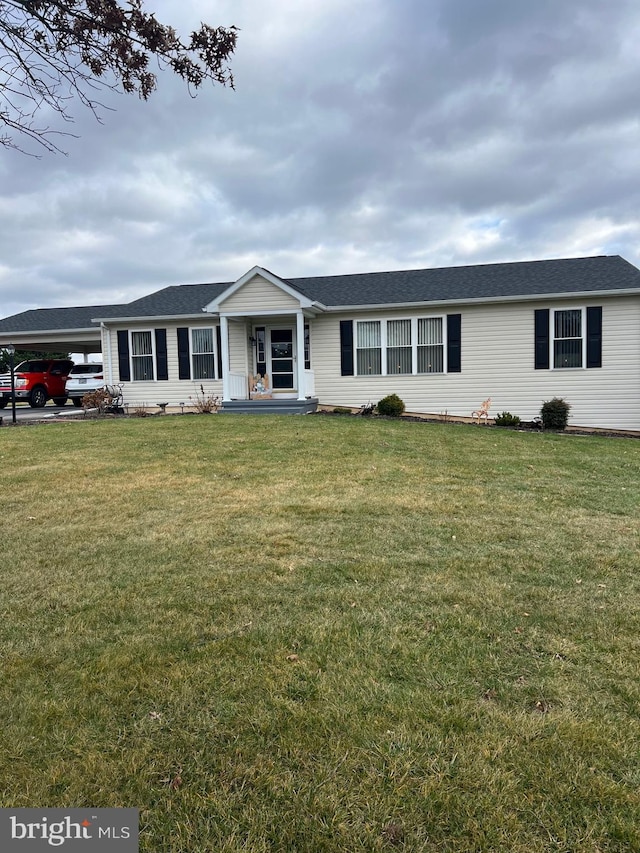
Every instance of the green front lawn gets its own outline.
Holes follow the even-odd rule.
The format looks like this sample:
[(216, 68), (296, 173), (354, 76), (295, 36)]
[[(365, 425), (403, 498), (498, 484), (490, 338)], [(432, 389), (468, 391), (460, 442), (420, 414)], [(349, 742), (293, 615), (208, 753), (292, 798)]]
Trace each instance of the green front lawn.
[(640, 582), (639, 567), (640, 441), (346, 417), (174, 416), (0, 429), (3, 552), (0, 591), (0, 792), (0, 806), (133, 806), (141, 809), (141, 850), (150, 853), (298, 851), (627, 851), (640, 850)]

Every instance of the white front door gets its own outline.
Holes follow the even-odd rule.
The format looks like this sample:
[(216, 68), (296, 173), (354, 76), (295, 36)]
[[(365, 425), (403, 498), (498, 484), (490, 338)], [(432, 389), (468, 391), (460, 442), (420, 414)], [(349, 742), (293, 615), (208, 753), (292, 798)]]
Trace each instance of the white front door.
[(271, 379), (270, 385), (273, 390), (293, 391), (296, 387), (296, 353), (295, 330), (290, 328), (268, 328), (268, 369)]

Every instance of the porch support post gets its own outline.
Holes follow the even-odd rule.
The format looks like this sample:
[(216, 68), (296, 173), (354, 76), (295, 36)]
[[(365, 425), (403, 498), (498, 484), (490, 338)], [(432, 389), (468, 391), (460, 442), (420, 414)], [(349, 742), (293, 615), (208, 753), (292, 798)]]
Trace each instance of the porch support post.
[(220, 315), (221, 342), (221, 354), (222, 376), (222, 383), (223, 389), (222, 396), (223, 402), (227, 402), (231, 400), (230, 393), (229, 370), (229, 342), (228, 321), (226, 316)]
[(298, 400), (305, 400), (305, 369), (304, 346), (304, 318), (302, 310), (296, 313), (297, 329), (297, 343), (296, 348), (297, 358), (296, 362), (297, 366), (297, 378)]
[(111, 336), (110, 331), (103, 322), (100, 323), (101, 333), (101, 350), (103, 354), (103, 365), (106, 370), (107, 376), (107, 384), (114, 384), (113, 366), (111, 344)]

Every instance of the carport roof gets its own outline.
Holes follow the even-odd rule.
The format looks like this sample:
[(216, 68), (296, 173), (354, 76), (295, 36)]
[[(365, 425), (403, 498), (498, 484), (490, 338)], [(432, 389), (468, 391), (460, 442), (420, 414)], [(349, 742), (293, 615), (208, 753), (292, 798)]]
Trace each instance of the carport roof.
[(44, 332), (91, 330), (97, 331), (96, 325), (92, 323), (92, 319), (99, 316), (104, 318), (121, 314), (125, 306), (121, 305), (101, 305), (91, 306), (60, 308), (32, 309), (0, 320), (0, 334)]

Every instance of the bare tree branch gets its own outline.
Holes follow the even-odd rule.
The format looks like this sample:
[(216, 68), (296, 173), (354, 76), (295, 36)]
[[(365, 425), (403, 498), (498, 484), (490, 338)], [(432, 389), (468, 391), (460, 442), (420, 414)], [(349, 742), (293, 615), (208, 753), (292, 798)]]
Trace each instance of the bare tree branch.
[(145, 0), (0, 0), (0, 145), (21, 150), (13, 135), (37, 142), (48, 151), (61, 151), (52, 138), (68, 132), (39, 126), (35, 119), (41, 110), (52, 111), (65, 122), (73, 122), (68, 106), (76, 99), (98, 117), (102, 105), (95, 99), (100, 88), (121, 89), (147, 100), (157, 86), (156, 74), (149, 70), (150, 59), (155, 56), (160, 68), (168, 68), (184, 80), (192, 93), (208, 81), (233, 88), (233, 77), (228, 65), (237, 41), (237, 27), (212, 27), (203, 23), (183, 42), (172, 27), (161, 23), (150, 13), (143, 10)]

